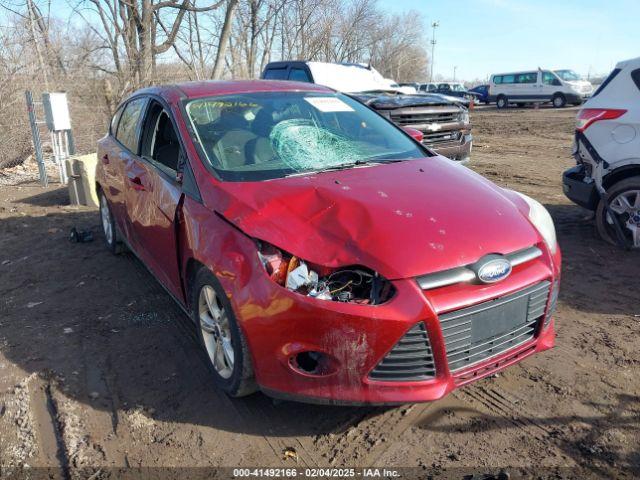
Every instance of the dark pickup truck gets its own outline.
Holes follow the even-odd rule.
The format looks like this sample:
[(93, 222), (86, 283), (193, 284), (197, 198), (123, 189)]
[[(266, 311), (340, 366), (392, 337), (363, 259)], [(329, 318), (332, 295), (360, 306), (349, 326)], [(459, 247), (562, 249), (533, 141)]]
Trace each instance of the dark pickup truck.
[(321, 84), (349, 95), (359, 100), (400, 126), (413, 128), (424, 133), (423, 144), (440, 154), (453, 160), (468, 162), (472, 146), (471, 126), (468, 111), (462, 104), (449, 97), (437, 94), (404, 94), (388, 84), (382, 76), (372, 67), (355, 64), (291, 61), (269, 63), (261, 75), (262, 79), (300, 81)]

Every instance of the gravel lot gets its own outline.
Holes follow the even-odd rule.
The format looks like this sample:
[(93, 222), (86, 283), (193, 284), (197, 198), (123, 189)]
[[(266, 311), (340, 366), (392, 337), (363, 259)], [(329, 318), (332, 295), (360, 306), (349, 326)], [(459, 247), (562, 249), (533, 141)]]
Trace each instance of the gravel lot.
[[(436, 478), (462, 478), (469, 473), (517, 477), (564, 478), (606, 477), (633, 478), (640, 476), (640, 383), (638, 274), (639, 254), (621, 251), (602, 242), (586, 212), (570, 203), (561, 192), (561, 172), (573, 163), (570, 154), (575, 109), (507, 110), (484, 108), (473, 111), (475, 142), (470, 167), (503, 186), (523, 191), (544, 203), (554, 216), (564, 257), (562, 289), (556, 318), (557, 346), (499, 374), (459, 390), (440, 402), (391, 408), (343, 408), (276, 402), (261, 394), (233, 401), (211, 387), (203, 361), (195, 348), (195, 334), (186, 317), (140, 263), (130, 254), (114, 258), (103, 247), (96, 210), (69, 206), (66, 191), (55, 186), (45, 190), (32, 183), (0, 189), (0, 466), (51, 467), (64, 478), (82, 476), (107, 477), (115, 472), (110, 467), (155, 467), (274, 466), (418, 467), (409, 473), (431, 473)], [(72, 244), (67, 239), (71, 227), (90, 228), (97, 239), (92, 243)]]

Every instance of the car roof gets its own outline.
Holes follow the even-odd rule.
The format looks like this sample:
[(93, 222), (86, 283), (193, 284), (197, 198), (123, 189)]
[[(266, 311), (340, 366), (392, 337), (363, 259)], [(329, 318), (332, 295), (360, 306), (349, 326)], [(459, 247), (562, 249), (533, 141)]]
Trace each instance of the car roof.
[(293, 92), (318, 92), (331, 93), (335, 91), (325, 86), (310, 83), (278, 80), (247, 80), (229, 81), (212, 80), (208, 81), (196, 81), (150, 87), (136, 91), (133, 95), (146, 94), (154, 94), (168, 99), (176, 94), (181, 97), (192, 98), (199, 98), (211, 96), (239, 94), (258, 92), (284, 92), (288, 91)]

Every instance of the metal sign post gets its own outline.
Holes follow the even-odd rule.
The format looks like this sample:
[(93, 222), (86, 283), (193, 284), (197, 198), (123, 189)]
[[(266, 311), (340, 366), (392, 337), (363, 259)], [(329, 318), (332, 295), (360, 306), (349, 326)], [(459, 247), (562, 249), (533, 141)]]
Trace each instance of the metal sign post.
[(43, 155), (39, 129), (35, 111), (35, 106), (31, 91), (25, 91), (25, 94), (29, 119), (31, 129), (35, 155), (38, 165), (41, 186), (48, 187), (48, 180)]

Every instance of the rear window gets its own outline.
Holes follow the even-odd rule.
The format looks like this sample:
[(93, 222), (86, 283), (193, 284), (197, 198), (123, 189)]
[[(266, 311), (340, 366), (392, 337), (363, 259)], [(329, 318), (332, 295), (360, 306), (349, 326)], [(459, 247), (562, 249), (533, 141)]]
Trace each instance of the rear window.
[(620, 73), (621, 69), (617, 68), (615, 69), (614, 69), (598, 88), (594, 93), (592, 96), (594, 97), (601, 93), (614, 78)]
[(127, 104), (120, 118), (116, 135), (116, 139), (124, 146), (133, 153), (137, 153), (138, 147), (138, 142), (137, 127), (146, 99), (142, 98), (133, 100)]
[(640, 69), (637, 69), (633, 71), (632, 70), (631, 75), (632, 79), (634, 82), (637, 88), (640, 90)]
[(306, 82), (311, 82), (311, 80), (309, 76), (305, 70), (304, 69), (296, 68), (292, 68), (290, 71), (289, 76), (289, 80), (293, 81)]
[(273, 68), (265, 71), (263, 79), (280, 80), (286, 80), (287, 78), (287, 69), (285, 68)]

